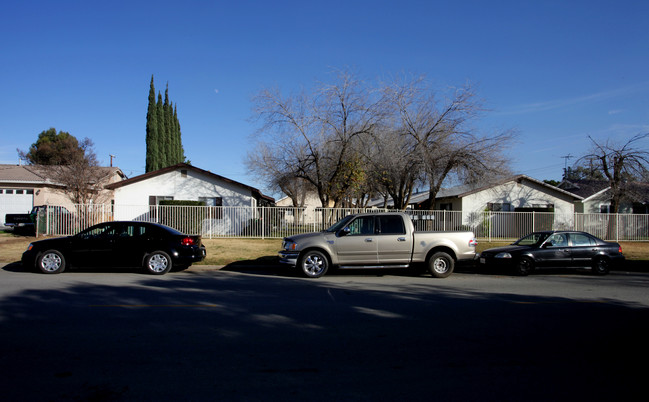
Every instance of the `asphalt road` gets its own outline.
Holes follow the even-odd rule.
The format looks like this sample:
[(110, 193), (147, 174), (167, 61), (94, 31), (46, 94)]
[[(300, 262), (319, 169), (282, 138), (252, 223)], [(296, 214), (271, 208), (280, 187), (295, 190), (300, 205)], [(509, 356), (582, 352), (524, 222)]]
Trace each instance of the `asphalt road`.
[(614, 272), (604, 278), (574, 271), (522, 277), (457, 272), (445, 280), (394, 273), (363, 272), (341, 273), (314, 280), (294, 277), (279, 269), (193, 269), (157, 277), (126, 271), (116, 273), (76, 271), (51, 276), (24, 272), (13, 264), (0, 268), (0, 387), (3, 400), (96, 400), (209, 400), (248, 401), (265, 400), (452, 401), (646, 400), (645, 369), (649, 356), (649, 273)]

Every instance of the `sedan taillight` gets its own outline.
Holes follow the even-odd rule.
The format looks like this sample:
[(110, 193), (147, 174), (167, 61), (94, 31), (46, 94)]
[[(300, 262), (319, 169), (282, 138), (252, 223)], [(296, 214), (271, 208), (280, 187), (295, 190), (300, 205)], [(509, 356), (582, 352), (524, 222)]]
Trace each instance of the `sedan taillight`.
[(195, 242), (193, 238), (191, 237), (186, 237), (181, 240), (181, 244), (184, 246), (190, 246), (195, 244)]

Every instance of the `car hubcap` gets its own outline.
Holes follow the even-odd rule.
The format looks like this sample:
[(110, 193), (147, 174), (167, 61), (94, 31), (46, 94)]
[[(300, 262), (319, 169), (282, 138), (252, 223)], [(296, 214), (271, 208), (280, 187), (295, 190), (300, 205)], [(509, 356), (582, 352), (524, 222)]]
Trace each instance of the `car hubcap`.
[(162, 272), (167, 268), (168, 264), (168, 260), (163, 256), (159, 254), (155, 254), (157, 255), (152, 256), (149, 261), (149, 267), (151, 271), (156, 272)]
[(61, 265), (61, 259), (59, 255), (52, 253), (48, 254), (47, 254), (42, 258), (41, 265), (44, 270), (49, 272), (53, 272), (59, 269)]
[(436, 260), (435, 259), (433, 266), (434, 271), (440, 274), (446, 273), (448, 269), (448, 265), (445, 259), (440, 258)]
[(304, 270), (310, 275), (316, 275), (323, 271), (324, 263), (323, 259), (315, 255), (311, 256), (307, 256), (304, 263)]

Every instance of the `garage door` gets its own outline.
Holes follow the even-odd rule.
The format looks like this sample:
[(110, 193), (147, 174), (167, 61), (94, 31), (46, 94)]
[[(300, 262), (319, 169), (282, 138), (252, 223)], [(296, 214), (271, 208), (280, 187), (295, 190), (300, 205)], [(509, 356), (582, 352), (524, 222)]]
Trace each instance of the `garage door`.
[(31, 212), (33, 205), (33, 196), (34, 198), (33, 190), (29, 189), (0, 189), (0, 225), (4, 225), (6, 214), (19, 213), (27, 213)]

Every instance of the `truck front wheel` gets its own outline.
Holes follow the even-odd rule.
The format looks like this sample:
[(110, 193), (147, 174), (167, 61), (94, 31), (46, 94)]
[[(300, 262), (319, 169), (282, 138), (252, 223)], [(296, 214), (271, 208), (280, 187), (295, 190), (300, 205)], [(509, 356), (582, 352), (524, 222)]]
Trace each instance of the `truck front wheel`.
[(428, 263), (428, 270), (434, 278), (444, 278), (448, 277), (452, 273), (454, 269), (454, 265), (455, 261), (448, 253), (442, 252), (436, 252), (429, 258)]
[(314, 250), (310, 250), (303, 253), (300, 258), (298, 265), (302, 272), (306, 277), (313, 278), (318, 278), (322, 276), (327, 272), (329, 265), (329, 261), (326, 255), (320, 251)]

